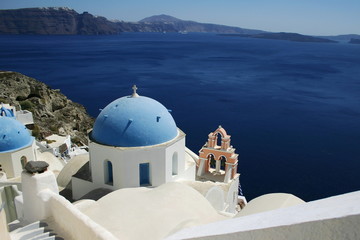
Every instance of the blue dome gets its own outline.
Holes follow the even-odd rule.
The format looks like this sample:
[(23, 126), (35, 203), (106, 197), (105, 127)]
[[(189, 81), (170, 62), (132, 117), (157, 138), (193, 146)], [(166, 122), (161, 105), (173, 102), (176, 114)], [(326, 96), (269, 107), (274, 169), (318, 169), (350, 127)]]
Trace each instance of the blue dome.
[(0, 116), (10, 117), (14, 117), (14, 113), (10, 110), (2, 106), (0, 109)]
[(104, 108), (96, 119), (91, 135), (92, 140), (101, 144), (120, 147), (132, 147), (147, 146), (159, 144), (169, 141), (176, 137), (178, 133), (177, 127), (174, 120), (168, 110), (160, 103), (150, 98), (136, 95), (138, 96), (128, 96), (117, 99)]
[(23, 125), (18, 121), (12, 118), (6, 117), (0, 117), (0, 152), (7, 152), (17, 150), (31, 145), (32, 143), (34, 138), (30, 136), (29, 132), (25, 126)]

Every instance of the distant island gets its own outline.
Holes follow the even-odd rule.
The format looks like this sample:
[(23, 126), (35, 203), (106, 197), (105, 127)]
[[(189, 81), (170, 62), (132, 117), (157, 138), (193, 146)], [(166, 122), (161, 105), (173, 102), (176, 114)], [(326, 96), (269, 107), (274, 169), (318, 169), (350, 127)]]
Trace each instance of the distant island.
[(171, 33), (210, 33), (221, 34), (225, 36), (235, 36), (270, 39), (304, 42), (319, 42), (324, 43), (329, 42), (346, 41), (354, 44), (360, 36), (355, 34), (349, 35), (318, 37), (303, 35), (295, 33), (272, 33), (259, 30), (205, 23), (200, 23), (193, 21), (187, 21), (166, 15), (157, 15), (145, 18), (137, 22), (112, 21), (100, 16), (95, 16), (87, 12), (79, 13), (72, 9), (65, 7), (49, 7), (47, 8), (28, 8), (8, 10), (0, 10), (0, 34), (16, 34), (39, 35), (111, 35), (120, 34), (126, 32), (148, 32)]
[(336, 41), (324, 38), (310, 36), (298, 34), (296, 33), (289, 33), (282, 32), (278, 33), (263, 33), (250, 35), (222, 34), (220, 35), (225, 36), (236, 36), (240, 37), (259, 38), (264, 39), (283, 40), (301, 42), (309, 42), (330, 43), (334, 43), (338, 41)]
[(353, 38), (351, 39), (350, 39), (349, 43), (354, 44), (360, 44), (360, 39), (357, 39)]

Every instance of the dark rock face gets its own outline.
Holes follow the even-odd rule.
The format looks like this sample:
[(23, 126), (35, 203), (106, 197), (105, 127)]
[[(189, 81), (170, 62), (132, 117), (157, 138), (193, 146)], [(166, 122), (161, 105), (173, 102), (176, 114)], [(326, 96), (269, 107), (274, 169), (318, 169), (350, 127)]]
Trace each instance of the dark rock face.
[(0, 89), (3, 89), (0, 93), (0, 102), (8, 103), (21, 109), (31, 111), (33, 114), (35, 125), (34, 124), (33, 135), (38, 139), (42, 139), (45, 137), (54, 133), (64, 135), (68, 134), (87, 145), (87, 130), (92, 128), (94, 120), (89, 116), (83, 106), (70, 100), (58, 90), (53, 90), (45, 84), (27, 76), (14, 72), (8, 72), (0, 71)]
[(259, 33), (264, 31), (246, 29), (213, 24), (205, 24), (192, 21), (184, 21), (170, 16), (164, 15), (155, 16), (144, 19), (139, 22), (126, 22), (120, 21), (116, 22), (110, 21), (103, 17), (96, 17), (86, 12), (80, 14), (73, 10), (68, 8), (28, 8), (26, 9), (4, 10), (0, 10), (0, 34), (43, 34), (54, 35), (58, 34), (65, 35), (76, 35), (74, 34), (90, 35), (118, 34), (122, 32), (199, 32), (222, 33), (230, 33), (253, 34)]
[(29, 161), (25, 166), (25, 170), (28, 172), (32, 174), (37, 173), (42, 173), (46, 171), (49, 165), (47, 162), (43, 161)]
[(77, 17), (77, 25), (76, 34), (87, 35), (104, 35), (117, 34), (121, 31), (120, 30), (116, 24), (110, 21), (103, 17), (95, 17), (92, 15), (88, 13), (84, 13), (82, 14), (78, 14)]
[(162, 14), (163, 15), (157, 15), (142, 19), (139, 23), (155, 27), (155, 29), (162, 29), (167, 32), (195, 32), (212, 33), (245, 34), (255, 34), (265, 32), (259, 30), (247, 29), (236, 27), (227, 26), (215, 24), (204, 23), (200, 23), (193, 21), (186, 21), (170, 16)]
[(28, 9), (5, 10), (0, 10), (0, 34), (58, 34), (62, 35), (71, 34), (90, 34), (94, 35), (99, 34), (114, 34), (118, 33), (118, 28), (115, 23), (109, 21), (101, 17), (95, 17), (92, 15), (87, 13), (79, 14), (75, 11), (67, 8), (26, 8)]

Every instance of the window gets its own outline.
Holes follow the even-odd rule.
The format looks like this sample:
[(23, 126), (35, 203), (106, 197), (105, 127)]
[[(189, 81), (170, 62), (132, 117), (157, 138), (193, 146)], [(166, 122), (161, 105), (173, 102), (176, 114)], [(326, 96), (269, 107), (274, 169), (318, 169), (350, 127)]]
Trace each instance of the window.
[(223, 156), (221, 156), (219, 160), (221, 161), (221, 168), (222, 170), (226, 170), (226, 158)]
[(27, 160), (26, 156), (22, 156), (20, 159), (22, 167), (22, 169), (24, 169), (27, 162)]
[(210, 166), (208, 167), (212, 168), (215, 168), (216, 166), (216, 161), (213, 154), (209, 154), (211, 155), (208, 155), (209, 164)]
[(105, 183), (109, 185), (113, 185), (113, 169), (112, 162), (108, 160), (107, 159), (104, 163), (104, 173)]
[(216, 143), (217, 146), (221, 148), (222, 146), (222, 135), (219, 133), (217, 133), (216, 138), (217, 142)]
[(177, 175), (178, 173), (178, 153), (176, 152), (174, 152), (172, 159), (172, 175)]
[(140, 186), (147, 186), (151, 185), (150, 180), (150, 164), (148, 163), (141, 163), (143, 164), (139, 164), (139, 178)]

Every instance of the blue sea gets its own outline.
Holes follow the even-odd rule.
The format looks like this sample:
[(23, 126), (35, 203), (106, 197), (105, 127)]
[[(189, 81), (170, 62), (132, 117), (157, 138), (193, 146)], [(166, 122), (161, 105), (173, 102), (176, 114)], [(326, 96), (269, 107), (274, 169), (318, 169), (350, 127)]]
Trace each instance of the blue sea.
[(196, 153), (207, 140), (207, 135), (221, 124), (232, 137), (232, 144), (239, 155), (239, 170), (243, 193), (249, 200), (260, 195), (273, 192), (291, 193), (307, 201), (326, 197), (360, 189), (360, 46), (343, 43), (305, 43), (223, 36), (207, 34), (128, 33), (114, 36), (0, 36), (0, 69), (16, 71), (35, 78), (62, 92), (71, 99), (84, 105), (92, 116), (96, 117), (100, 109), (117, 98), (131, 94), (133, 84), (137, 84), (139, 94), (156, 99), (170, 109), (177, 124), (186, 134), (187, 146)]

